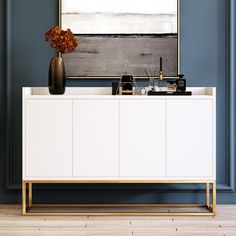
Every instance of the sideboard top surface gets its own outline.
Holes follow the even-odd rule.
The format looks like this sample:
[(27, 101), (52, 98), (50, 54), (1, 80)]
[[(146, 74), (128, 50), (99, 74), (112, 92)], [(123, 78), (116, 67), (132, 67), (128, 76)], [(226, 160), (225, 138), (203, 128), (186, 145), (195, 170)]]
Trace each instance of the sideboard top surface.
[(149, 100), (158, 99), (176, 99), (183, 98), (187, 99), (192, 98), (211, 98), (215, 97), (216, 93), (216, 88), (212, 87), (191, 87), (187, 88), (187, 91), (192, 91), (192, 96), (157, 96), (137, 95), (129, 96), (115, 95), (117, 96), (111, 95), (112, 89), (111, 87), (67, 87), (65, 94), (61, 95), (50, 95), (47, 87), (23, 87), (23, 94), (24, 98), (47, 99), (73, 99), (80, 98), (115, 99), (151, 99)]

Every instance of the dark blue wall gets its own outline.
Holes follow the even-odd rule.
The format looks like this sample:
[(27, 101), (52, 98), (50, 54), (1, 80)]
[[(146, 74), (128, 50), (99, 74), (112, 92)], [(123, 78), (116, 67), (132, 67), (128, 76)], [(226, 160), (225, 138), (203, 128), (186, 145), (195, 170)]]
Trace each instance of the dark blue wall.
[[(55, 52), (44, 42), (44, 33), (57, 22), (57, 0), (0, 0), (0, 92), (0, 129), (0, 203), (11, 203), (20, 202), (21, 164), (21, 88), (25, 86), (47, 86), (47, 74), (49, 61)], [(235, 50), (230, 40), (235, 39), (235, 25), (231, 28), (230, 20), (235, 12), (235, 5), (234, 0), (181, 0), (181, 70), (187, 77), (189, 86), (217, 86), (217, 165), (218, 203), (236, 203), (236, 196), (234, 190), (235, 175), (234, 148), (234, 130), (232, 131), (235, 121), (233, 120), (235, 107), (233, 101), (234, 84)], [(55, 186), (53, 193), (47, 190), (47, 187), (40, 187), (46, 202), (54, 194), (58, 192), (58, 201), (64, 200), (85, 202), (94, 200), (94, 194), (96, 194), (96, 201), (105, 202), (150, 202), (189, 201), (202, 201), (204, 196), (201, 191), (196, 195), (197, 186), (192, 186), (191, 191), (184, 186), (185, 193), (177, 186), (170, 186), (175, 190), (170, 193), (168, 185), (161, 194), (159, 185), (125, 186), (127, 185), (115, 186), (111, 185), (101, 186), (94, 185), (90, 186), (77, 185), (77, 187)], [(111, 86), (111, 80), (84, 81), (68, 81), (66, 86)], [(59, 189), (68, 189), (72, 194), (70, 198), (65, 192), (59, 191)]]

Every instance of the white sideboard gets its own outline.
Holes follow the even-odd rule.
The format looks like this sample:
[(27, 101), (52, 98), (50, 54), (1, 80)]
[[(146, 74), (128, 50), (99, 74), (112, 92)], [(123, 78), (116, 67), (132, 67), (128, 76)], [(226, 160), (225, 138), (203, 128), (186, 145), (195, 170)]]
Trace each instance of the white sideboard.
[(67, 88), (65, 95), (48, 95), (48, 88), (23, 88), (23, 182), (61, 182), (65, 181), (72, 182), (115, 182), (119, 183), (126, 182), (143, 182), (147, 183), (158, 182), (195, 182), (204, 183), (210, 181), (215, 182), (216, 176), (216, 128), (216, 120), (215, 116), (216, 110), (216, 88), (187, 88), (193, 92), (193, 96), (110, 96), (111, 88)]
[(185, 179), (215, 179), (215, 89), (198, 89), (205, 94), (189, 96), (122, 96), (100, 95), (80, 95), (80, 90), (73, 89), (73, 93), (60, 96), (44, 94), (47, 88), (24, 88), (23, 93), (23, 180), (46, 179), (44, 180), (83, 179), (174, 179), (180, 180)]

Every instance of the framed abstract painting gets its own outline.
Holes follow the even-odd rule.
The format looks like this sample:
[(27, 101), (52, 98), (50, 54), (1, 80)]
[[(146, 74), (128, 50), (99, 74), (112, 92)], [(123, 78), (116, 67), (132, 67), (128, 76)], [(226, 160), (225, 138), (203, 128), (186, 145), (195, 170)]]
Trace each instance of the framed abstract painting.
[(121, 75), (125, 65), (128, 62), (132, 69), (134, 75), (138, 78), (146, 78), (145, 70), (152, 68), (158, 70), (159, 64), (159, 58), (162, 57), (163, 61), (164, 72), (166, 77), (175, 77), (178, 73), (178, 37), (178, 15), (179, 11), (178, 6), (178, 0), (59, 0), (60, 4), (60, 24), (63, 29), (69, 28), (78, 37), (79, 45), (78, 49), (73, 53), (65, 54), (64, 57), (66, 68), (66, 75), (68, 79), (91, 78), (115, 78)]

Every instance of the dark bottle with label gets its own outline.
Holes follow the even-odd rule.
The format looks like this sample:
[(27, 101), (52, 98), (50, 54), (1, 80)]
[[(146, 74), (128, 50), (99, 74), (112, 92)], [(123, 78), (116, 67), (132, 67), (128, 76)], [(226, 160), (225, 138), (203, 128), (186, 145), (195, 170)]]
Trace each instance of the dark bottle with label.
[(122, 80), (121, 78), (122, 86), (122, 95), (133, 95), (133, 84), (134, 80), (133, 75), (122, 75)]
[(179, 79), (176, 80), (176, 91), (179, 92), (185, 92), (186, 90), (186, 79), (184, 79), (184, 75), (182, 74), (178, 75)]

